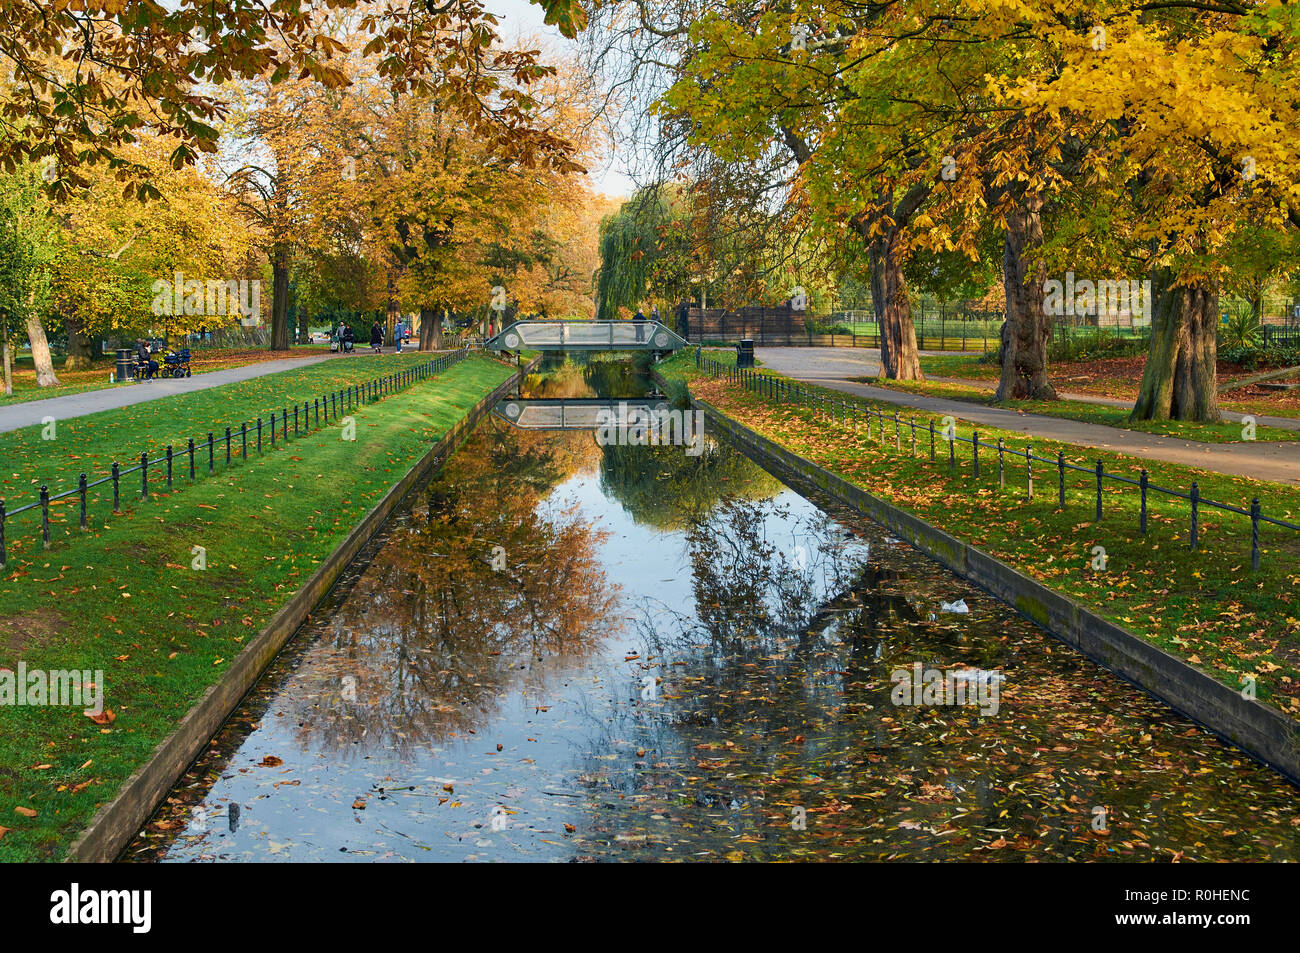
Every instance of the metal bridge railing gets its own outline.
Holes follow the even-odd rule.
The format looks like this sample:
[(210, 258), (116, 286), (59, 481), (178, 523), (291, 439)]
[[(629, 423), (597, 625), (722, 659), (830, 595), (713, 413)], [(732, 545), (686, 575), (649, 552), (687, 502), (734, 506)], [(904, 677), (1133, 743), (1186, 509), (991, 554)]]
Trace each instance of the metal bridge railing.
[(683, 339), (660, 323), (627, 321), (523, 321), (506, 328), (488, 342), (487, 347), (510, 350), (527, 349), (632, 349), (675, 350), (687, 345)]

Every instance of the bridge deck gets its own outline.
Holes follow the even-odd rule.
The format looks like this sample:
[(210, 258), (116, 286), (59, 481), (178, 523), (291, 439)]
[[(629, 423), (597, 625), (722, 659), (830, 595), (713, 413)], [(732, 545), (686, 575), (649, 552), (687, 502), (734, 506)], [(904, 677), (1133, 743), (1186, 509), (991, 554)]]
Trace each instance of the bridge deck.
[(487, 348), (499, 350), (639, 350), (672, 351), (689, 346), (688, 342), (659, 322), (607, 321), (520, 321), (503, 330), (487, 342)]

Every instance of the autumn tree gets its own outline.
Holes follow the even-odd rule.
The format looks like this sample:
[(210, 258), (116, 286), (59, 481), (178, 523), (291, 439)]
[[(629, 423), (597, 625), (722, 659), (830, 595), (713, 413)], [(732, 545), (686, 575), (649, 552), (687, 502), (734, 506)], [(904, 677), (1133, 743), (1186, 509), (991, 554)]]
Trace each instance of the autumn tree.
[(1219, 420), (1215, 379), (1219, 301), (1234, 244), (1248, 228), (1294, 229), (1300, 222), (1294, 198), (1300, 185), (1300, 162), (1292, 138), (1299, 110), (1291, 92), (1296, 80), (1296, 30), (1279, 2), (1254, 5), (1175, 5), (1150, 11), (1139, 5), (1104, 6), (1104, 44), (1081, 38), (1069, 46), (1060, 79), (1048, 87), (1024, 91), (1024, 97), (1086, 116), (1104, 132), (1084, 164), (1091, 207), (1110, 207), (1124, 247), (1141, 253), (1153, 284), (1152, 341), (1133, 414), (1136, 419)]
[(57, 385), (44, 324), (48, 312), (50, 289), (61, 242), (57, 225), (50, 216), (48, 203), (42, 189), (42, 175), (37, 167), (25, 163), (12, 173), (0, 175), (0, 242), (4, 246), (0, 259), (0, 320), (3, 324), (4, 369), (6, 394), (12, 394), (11, 367), (11, 349), (17, 329), (23, 327), (30, 342), (39, 385), (43, 387)]
[[(492, 144), (475, 135), (474, 127), (439, 91), (401, 96), (376, 104), (361, 159), (376, 243), (386, 253), (395, 294), (420, 310), (420, 348), (440, 347), (441, 316), (447, 312), (474, 310), (486, 317), (492, 286), (504, 285), (512, 308), (536, 311), (553, 306), (553, 282), (565, 270), (552, 271), (580, 211), (591, 203), (591, 194), (578, 180), (595, 145), (588, 104), (594, 93), (570, 65), (561, 62), (527, 86), (528, 122), (517, 126), (513, 142)], [(525, 91), (503, 83), (503, 90), (525, 95)]]
[(49, 210), (59, 223), (63, 241), (54, 276), (52, 306), (68, 337), (68, 369), (89, 365), (91, 339), (98, 336), (139, 334), (145, 332), (186, 333), (238, 319), (243, 302), (237, 293), (227, 294), (226, 282), (238, 274), (250, 245), (250, 231), (236, 209), (234, 198), (222, 189), (206, 165), (172, 167), (168, 157), (169, 147), (153, 137), (143, 137), (123, 152), (132, 162), (150, 170), (150, 181), (158, 196), (145, 202), (122, 202), (116, 178), (102, 165), (86, 170), (87, 185)]
[[(54, 157), (58, 171), (51, 188), (59, 195), (85, 185), (82, 168), (104, 162), (124, 177), (126, 195), (147, 195), (148, 170), (120, 152), (145, 130), (176, 143), (171, 158), (177, 165), (192, 163), (201, 152), (214, 153), (228, 107), (221, 85), (234, 81), (310, 79), (329, 87), (347, 86), (349, 78), (333, 59), (345, 50), (334, 29), (339, 11), (353, 19), (365, 37), (365, 55), (376, 58), (379, 77), (396, 91), (428, 90), (434, 82), (471, 119), (476, 134), (495, 143), (511, 138), (512, 127), (526, 110), (528, 100), (500, 87), (499, 76), (505, 72), (521, 83), (547, 72), (529, 52), (492, 50), (498, 19), (477, 0), (449, 0), (445, 3), (270, 0), (266, 3), (233, 0), (218, 7), (201, 0), (179, 0), (162, 6), (149, 0), (98, 0), (53, 6), (33, 0), (0, 0), (0, 58), (8, 67), (7, 95), (0, 104), (0, 162), (11, 173), (21, 161)], [(576, 0), (537, 0), (550, 22), (571, 38), (586, 24), (585, 14)]]

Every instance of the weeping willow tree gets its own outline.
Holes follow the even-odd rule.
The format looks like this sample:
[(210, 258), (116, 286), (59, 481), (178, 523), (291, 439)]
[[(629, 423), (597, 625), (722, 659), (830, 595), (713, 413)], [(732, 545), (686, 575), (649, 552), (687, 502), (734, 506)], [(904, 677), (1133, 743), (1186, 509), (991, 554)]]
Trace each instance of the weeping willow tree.
[(652, 447), (608, 445), (601, 447), (600, 478), (602, 489), (619, 502), (635, 522), (661, 529), (681, 529), (710, 512), (721, 499), (768, 499), (776, 497), (783, 488), (779, 482), (739, 452), (711, 441), (700, 456), (685, 455), (681, 446)]
[(692, 258), (691, 254), (689, 220), (675, 209), (675, 197), (661, 189), (642, 189), (615, 214), (604, 219), (600, 228), (600, 266), (596, 278), (597, 320), (616, 320), (621, 308), (633, 309), (643, 302), (652, 300), (664, 308), (690, 294)]

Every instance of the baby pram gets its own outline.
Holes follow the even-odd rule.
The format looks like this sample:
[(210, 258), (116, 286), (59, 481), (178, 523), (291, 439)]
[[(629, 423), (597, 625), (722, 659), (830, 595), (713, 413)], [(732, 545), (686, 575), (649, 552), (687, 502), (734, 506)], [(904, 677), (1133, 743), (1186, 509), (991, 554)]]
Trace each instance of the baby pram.
[(189, 348), (183, 348), (179, 351), (168, 350), (163, 357), (163, 366), (160, 373), (163, 378), (179, 378), (192, 376), (191, 367), (191, 353)]

